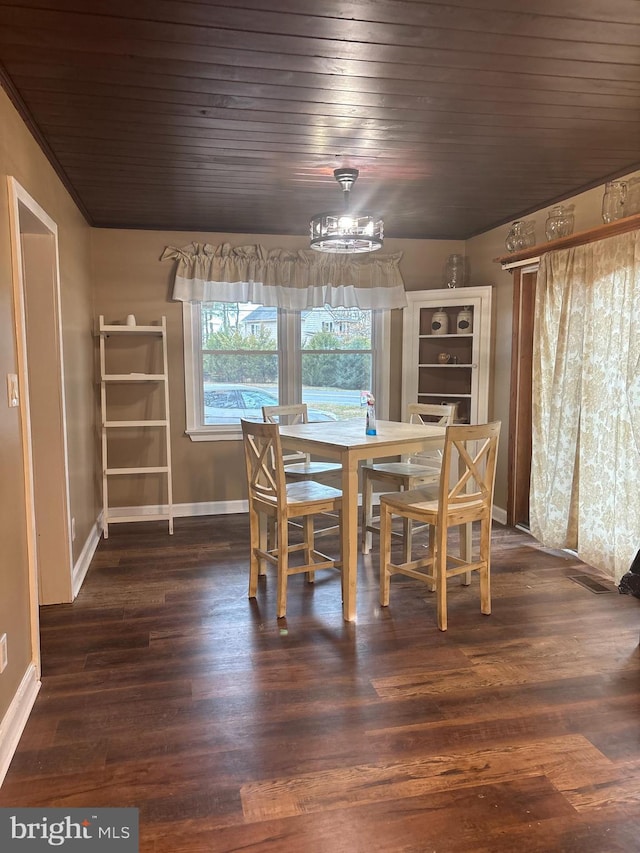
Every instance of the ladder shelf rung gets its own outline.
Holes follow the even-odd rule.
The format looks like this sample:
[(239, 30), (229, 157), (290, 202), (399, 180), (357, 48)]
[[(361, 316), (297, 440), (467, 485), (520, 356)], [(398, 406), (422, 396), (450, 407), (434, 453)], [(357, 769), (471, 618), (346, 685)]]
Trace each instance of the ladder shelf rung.
[(164, 427), (168, 426), (168, 420), (129, 420), (127, 421), (107, 421), (102, 424), (106, 428), (137, 427)]
[(116, 475), (139, 474), (162, 473), (169, 473), (169, 466), (140, 466), (142, 467), (112, 468), (108, 468), (104, 470), (104, 475)]
[(102, 382), (138, 382), (159, 381), (163, 381), (167, 379), (166, 374), (154, 374), (133, 373), (129, 374), (106, 374), (102, 376)]

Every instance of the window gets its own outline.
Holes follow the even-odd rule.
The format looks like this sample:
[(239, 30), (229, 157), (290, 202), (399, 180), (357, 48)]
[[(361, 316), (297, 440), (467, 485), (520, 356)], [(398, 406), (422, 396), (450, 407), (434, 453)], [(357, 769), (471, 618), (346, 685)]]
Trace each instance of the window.
[(362, 391), (372, 390), (377, 400), (379, 416), (383, 417), (388, 410), (387, 397), (389, 362), (389, 312), (324, 307), (295, 311), (238, 303), (183, 303), (187, 432), (193, 440), (239, 439), (241, 418), (262, 420), (262, 406), (306, 401), (311, 420), (338, 420), (362, 416)]

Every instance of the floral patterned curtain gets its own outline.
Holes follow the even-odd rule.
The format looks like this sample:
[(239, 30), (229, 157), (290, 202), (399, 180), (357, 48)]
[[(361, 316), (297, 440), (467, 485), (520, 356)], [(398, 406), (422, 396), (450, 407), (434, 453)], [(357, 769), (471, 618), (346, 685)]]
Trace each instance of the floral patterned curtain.
[(399, 268), (401, 253), (390, 255), (371, 255), (325, 254), (310, 250), (269, 249), (259, 245), (233, 247), (228, 244), (217, 245), (192, 243), (182, 248), (166, 247), (161, 258), (177, 260), (173, 299), (186, 302), (221, 301), (226, 302), (247, 302), (295, 310), (326, 305), (337, 307), (368, 309), (389, 309), (406, 307), (407, 303), (403, 280)]
[(532, 461), (530, 507), (531, 533), (547, 546), (573, 549), (584, 562), (599, 569), (617, 581), (626, 572), (640, 546), (640, 449), (637, 439), (640, 429), (640, 232), (636, 231), (581, 246), (545, 254), (541, 259), (536, 288), (533, 365), (532, 438)]

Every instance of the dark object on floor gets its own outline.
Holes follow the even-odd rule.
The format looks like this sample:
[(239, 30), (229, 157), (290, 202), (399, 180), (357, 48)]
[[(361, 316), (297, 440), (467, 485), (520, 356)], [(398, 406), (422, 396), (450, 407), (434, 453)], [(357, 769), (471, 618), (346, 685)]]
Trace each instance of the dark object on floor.
[(632, 562), (629, 571), (621, 578), (618, 589), (621, 594), (629, 594), (640, 598), (640, 549)]
[(592, 576), (583, 574), (584, 575), (569, 576), (569, 579), (577, 583), (595, 594), (611, 593), (616, 591), (615, 589), (602, 583), (596, 578)]

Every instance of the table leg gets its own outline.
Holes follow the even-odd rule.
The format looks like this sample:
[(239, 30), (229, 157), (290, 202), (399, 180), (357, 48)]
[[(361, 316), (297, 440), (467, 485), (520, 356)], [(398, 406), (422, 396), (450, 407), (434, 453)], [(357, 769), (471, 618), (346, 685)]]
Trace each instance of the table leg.
[(345, 621), (355, 621), (356, 613), (357, 568), (358, 550), (358, 462), (345, 453), (342, 458), (342, 561), (343, 583), (343, 615)]

